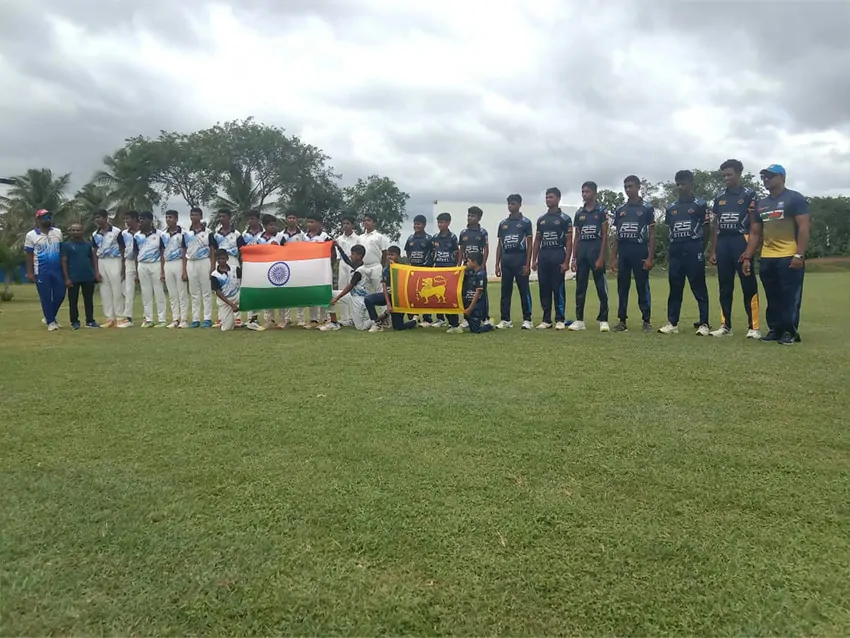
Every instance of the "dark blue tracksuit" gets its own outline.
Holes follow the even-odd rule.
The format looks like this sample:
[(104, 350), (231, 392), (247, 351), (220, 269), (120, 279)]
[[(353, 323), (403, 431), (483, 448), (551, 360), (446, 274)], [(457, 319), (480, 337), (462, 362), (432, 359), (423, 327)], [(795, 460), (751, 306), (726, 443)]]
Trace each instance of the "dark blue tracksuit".
[(470, 314), (466, 316), (470, 331), (474, 333), (483, 333), (493, 330), (494, 326), (484, 323), (488, 317), (484, 310), (487, 295), (486, 288), (486, 273), (483, 267), (479, 270), (475, 270), (467, 269), (464, 274), (463, 289), (464, 307), (468, 309), (477, 291), (481, 289), (481, 294), (475, 306)]
[(577, 321), (583, 321), (586, 297), (590, 274), (592, 273), (600, 304), (597, 321), (604, 322), (608, 321), (609, 304), (607, 282), (604, 262), (601, 269), (596, 270), (596, 263), (604, 246), (606, 238), (603, 232), (603, 226), (607, 218), (606, 210), (601, 205), (597, 204), (590, 212), (585, 208), (580, 209), (576, 214), (574, 223), (577, 234), (577, 243), (575, 247), (576, 277), (576, 317)]
[[(477, 228), (466, 228), (462, 230), (458, 237), (459, 249), (463, 254), (464, 259), (470, 249), (477, 249), (483, 256), (488, 245), (489, 239), (488, 232), (479, 224)], [(488, 319), (490, 315), (489, 300), (485, 294), (484, 305), (479, 304), (484, 317)], [(485, 290), (487, 285), (486, 260), (482, 265), (485, 269), (484, 280)]]
[(670, 243), (668, 257), (668, 273), (670, 289), (668, 299), (668, 322), (676, 327), (679, 322), (686, 278), (698, 304), (699, 318), (699, 325), (709, 325), (709, 310), (708, 295), (705, 272), (704, 249), (703, 243), (705, 226), (711, 221), (706, 202), (698, 198), (686, 200), (678, 200), (666, 209), (665, 222), (668, 226), (670, 235)]
[(537, 235), (540, 240), (537, 258), (539, 293), (544, 323), (552, 324), (552, 310), (554, 304), (555, 322), (565, 322), (565, 273), (562, 267), (566, 260), (566, 244), (571, 232), (572, 220), (558, 209), (546, 213), (537, 220)]
[(625, 323), (628, 316), (628, 304), (632, 276), (634, 276), (638, 297), (638, 302), (643, 322), (650, 323), (651, 313), (651, 297), (649, 279), (649, 271), (644, 269), (644, 263), (649, 257), (648, 247), (649, 235), (655, 225), (654, 210), (650, 203), (640, 200), (634, 203), (625, 203), (615, 210), (613, 223), (617, 232), (618, 252), (618, 319)]
[(523, 275), (523, 270), (527, 264), (527, 249), (531, 240), (533, 231), (532, 222), (521, 215), (516, 218), (507, 217), (499, 223), (498, 238), (501, 248), (501, 260), (500, 264), (501, 272), (501, 321), (511, 321), (511, 312), (513, 285), (515, 280), (519, 292), (523, 321), (531, 321), (532, 307), (528, 274)]
[[(414, 233), (409, 236), (405, 243), (405, 252), (409, 265), (429, 267), (433, 266), (434, 256), (434, 252), (433, 237), (423, 231), (421, 234)], [(429, 323), (433, 320), (431, 314), (422, 314), (422, 320)], [(408, 315), (410, 319), (414, 315)]]
[(750, 215), (755, 209), (756, 193), (750, 188), (743, 187), (737, 191), (727, 190), (714, 199), (712, 210), (717, 226), (717, 238), (714, 252), (716, 257), (721, 311), (721, 323), (731, 330), (732, 326), (732, 309), (736, 276), (740, 279), (745, 311), (747, 315), (749, 329), (759, 330), (759, 307), (758, 286), (754, 268), (749, 275), (744, 273), (741, 258), (746, 249), (750, 227)]

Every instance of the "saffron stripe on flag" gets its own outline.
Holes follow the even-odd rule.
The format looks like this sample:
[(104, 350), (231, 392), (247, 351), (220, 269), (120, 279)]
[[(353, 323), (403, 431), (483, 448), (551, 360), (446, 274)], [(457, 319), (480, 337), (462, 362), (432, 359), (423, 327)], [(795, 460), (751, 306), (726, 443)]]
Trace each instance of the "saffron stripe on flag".
[(332, 242), (293, 242), (279, 246), (275, 244), (256, 244), (242, 247), (241, 254), (243, 263), (248, 262), (259, 262), (296, 261), (323, 258), (330, 259), (332, 247)]

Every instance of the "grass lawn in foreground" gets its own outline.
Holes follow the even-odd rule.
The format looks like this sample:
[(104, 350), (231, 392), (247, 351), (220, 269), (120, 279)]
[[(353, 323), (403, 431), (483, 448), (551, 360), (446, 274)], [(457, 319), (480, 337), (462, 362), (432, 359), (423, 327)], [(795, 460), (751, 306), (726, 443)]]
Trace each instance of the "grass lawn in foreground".
[[(15, 302), (0, 304), (0, 416), (3, 510), (0, 595), (1, 635), (84, 634), (350, 634), (837, 635), (850, 633), (850, 350), (845, 333), (850, 307), (850, 272), (806, 276), (801, 344), (791, 347), (747, 341), (739, 289), (734, 308), (736, 337), (725, 339), (640, 334), (635, 306), (629, 334), (599, 334), (594, 320), (586, 333), (505, 331), (482, 335), (447, 335), (432, 328), (397, 334), (289, 330), (264, 333), (133, 329), (46, 333), (31, 287), (17, 287)], [(653, 278), (654, 326), (665, 322), (666, 281)], [(718, 324), (717, 281), (711, 278), (712, 321)], [(695, 302), (686, 299), (682, 327), (696, 319)], [(598, 304), (591, 289), (587, 317), (593, 320)], [(568, 317), (574, 317), (573, 283), (568, 285)], [(494, 314), (498, 305), (498, 285), (490, 285)]]

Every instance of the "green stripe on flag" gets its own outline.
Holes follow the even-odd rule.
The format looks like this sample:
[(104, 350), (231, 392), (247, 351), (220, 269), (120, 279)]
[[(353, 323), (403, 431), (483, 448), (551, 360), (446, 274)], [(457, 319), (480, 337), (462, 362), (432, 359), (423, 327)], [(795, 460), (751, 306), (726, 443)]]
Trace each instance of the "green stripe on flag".
[(240, 292), (239, 305), (240, 310), (260, 310), (284, 308), (319, 307), (327, 307), (332, 299), (332, 285), (319, 285), (317, 286), (242, 288)]
[(399, 295), (400, 287), (399, 281), (401, 269), (390, 267), (391, 277), (391, 300), (394, 306), (399, 305)]

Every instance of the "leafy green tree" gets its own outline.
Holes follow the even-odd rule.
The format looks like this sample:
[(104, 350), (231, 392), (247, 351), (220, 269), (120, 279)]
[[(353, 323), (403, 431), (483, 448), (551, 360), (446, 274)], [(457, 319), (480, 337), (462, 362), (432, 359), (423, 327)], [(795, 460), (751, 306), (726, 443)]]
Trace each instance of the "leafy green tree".
[(811, 222), (810, 240), (807, 252), (810, 257), (843, 256), (850, 255), (850, 197), (844, 196), (835, 197), (812, 197), (809, 201), (809, 210)]
[(407, 193), (400, 190), (394, 181), (389, 178), (376, 175), (372, 175), (364, 179), (358, 179), (356, 184), (344, 189), (345, 203), (345, 208), (361, 218), (368, 212), (376, 216), (376, 226), (379, 231), (396, 241), (399, 239), (401, 226), (406, 218), (406, 205), (410, 197)]
[(145, 148), (126, 146), (109, 156), (104, 157), (103, 162), (105, 168), (96, 172), (92, 180), (96, 185), (106, 187), (110, 194), (110, 199), (119, 213), (131, 210), (144, 211), (153, 211), (162, 200), (161, 195), (152, 185), (154, 167), (152, 154)]
[(109, 210), (113, 203), (112, 192), (109, 187), (98, 184), (94, 182), (89, 182), (79, 189), (76, 194), (72, 203), (74, 212), (73, 217), (78, 221), (83, 224), (85, 233), (89, 233), (95, 231), (95, 224), (93, 218), (95, 212), (102, 209)]

